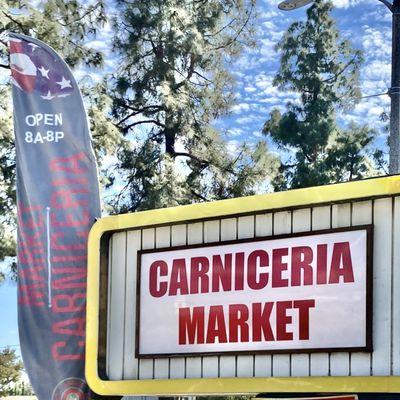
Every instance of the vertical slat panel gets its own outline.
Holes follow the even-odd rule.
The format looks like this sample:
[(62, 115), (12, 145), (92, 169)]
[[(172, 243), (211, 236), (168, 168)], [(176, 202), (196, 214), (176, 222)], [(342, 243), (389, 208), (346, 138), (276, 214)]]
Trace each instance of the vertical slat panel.
[(211, 220), (213, 221), (208, 221), (204, 222), (204, 241), (205, 243), (218, 242), (220, 239), (220, 220)]
[(110, 290), (110, 307), (109, 324), (110, 330), (109, 337), (108, 362), (109, 380), (115, 380), (122, 379), (123, 371), (123, 354), (124, 348), (123, 344), (124, 338), (124, 310), (125, 294), (126, 262), (126, 232), (117, 233), (112, 236), (112, 249), (110, 279), (111, 283)]
[(275, 235), (286, 234), (291, 233), (292, 225), (291, 219), (292, 217), (291, 211), (284, 211), (280, 212), (274, 213), (273, 218), (273, 235)]
[[(220, 225), (221, 235), (221, 241), (232, 240), (237, 239), (237, 222), (236, 218), (230, 218), (228, 219), (222, 219)], [(220, 377), (232, 377), (235, 375), (236, 367), (235, 356), (220, 356), (219, 361), (219, 373)]]
[[(292, 228), (292, 215), (290, 211), (282, 211), (274, 214), (273, 219), (273, 235), (285, 234), (290, 233)], [(291, 366), (290, 359), (291, 359), (290, 355), (278, 354), (272, 355), (272, 375), (280, 377), (286, 377), (290, 376)]]
[(154, 228), (151, 228), (147, 229), (143, 229), (142, 234), (142, 248), (143, 250), (150, 249), (154, 249), (155, 247), (155, 230)]
[(175, 225), (171, 227), (171, 245), (174, 246), (179, 246), (187, 244), (187, 226), (184, 224), (180, 225)]
[(169, 226), (164, 226), (156, 228), (155, 236), (156, 242), (156, 248), (163, 248), (170, 247), (171, 243), (171, 227)]
[(396, 197), (394, 201), (393, 238), (393, 261), (392, 270), (393, 276), (392, 289), (393, 293), (392, 306), (393, 307), (392, 312), (392, 336), (391, 340), (392, 344), (392, 368), (391, 375), (400, 375), (400, 297), (400, 197)]
[(336, 204), (332, 206), (332, 228), (349, 227), (351, 224), (351, 204), (349, 203), (346, 203), (342, 204)]
[(255, 216), (247, 216), (243, 217), (239, 217), (238, 220), (238, 239), (252, 238), (254, 237), (255, 229)]
[[(293, 233), (311, 231), (311, 209), (307, 208), (293, 211), (293, 222), (292, 231)], [(291, 376), (308, 376), (310, 373), (310, 354), (293, 354), (291, 357)]]
[[(171, 242), (171, 230), (170, 226), (164, 226), (156, 228), (155, 236), (155, 240), (156, 248), (162, 248), (169, 247)], [(154, 379), (168, 379), (169, 375), (169, 371), (170, 359), (166, 358), (154, 359)]]
[(236, 239), (237, 237), (237, 219), (235, 218), (229, 218), (225, 219), (222, 219), (221, 222), (221, 228), (220, 226), (221, 232), (221, 241), (232, 240)]
[(112, 236), (109, 241), (108, 248), (109, 257), (107, 266), (108, 270), (107, 294), (107, 325), (106, 342), (107, 340), (106, 347), (107, 345), (106, 352), (106, 373), (108, 377), (110, 374), (110, 360), (109, 360), (111, 340), (110, 333), (111, 333), (109, 328), (110, 324), (109, 323), (111, 316), (111, 290), (112, 284), (111, 286), (112, 280), (112, 260), (113, 254), (112, 252), (113, 248), (112, 244), (113, 244)]
[(392, 229), (392, 198), (383, 199), (375, 200), (374, 205), (374, 274), (373, 287), (375, 300), (373, 306), (373, 328), (374, 350), (372, 356), (372, 371), (373, 375), (389, 375), (391, 370), (390, 362), (391, 344), (391, 283), (392, 261), (392, 245), (391, 241)]
[[(154, 359), (141, 359), (139, 362), (139, 379), (154, 379)], [(142, 232), (142, 249), (155, 249), (155, 229), (151, 228), (149, 229), (144, 229)]]
[[(254, 377), (266, 377), (271, 376), (272, 372), (271, 364), (272, 362), (272, 355), (256, 355), (254, 365)], [(257, 237), (264, 236), (272, 236), (272, 213), (268, 214), (256, 215), (255, 226), (255, 232)]]
[(373, 208), (372, 201), (364, 201), (360, 202), (357, 202), (353, 203), (352, 210), (352, 224), (353, 226), (370, 224), (374, 221), (372, 221), (373, 215)]
[[(331, 375), (336, 376), (345, 376), (349, 375), (350, 371), (350, 357), (349, 353), (345, 352), (340, 352), (336, 353), (332, 353), (330, 357), (330, 371)], [(332, 228), (347, 227), (351, 225), (351, 203), (332, 205)]]
[(135, 351), (135, 338), (136, 316), (136, 293), (137, 271), (137, 253), (141, 246), (141, 233), (138, 229), (137, 231), (131, 231), (127, 233), (127, 260), (130, 260), (127, 264), (126, 283), (126, 289), (125, 306), (126, 312), (124, 342), (125, 342), (124, 359), (124, 368), (123, 379), (138, 379), (138, 360), (134, 357)]
[[(200, 378), (202, 373), (202, 357), (186, 357), (186, 378)], [(189, 224), (188, 227), (188, 244), (201, 244), (203, 241), (203, 223), (199, 223)]]
[[(331, 206), (323, 206), (321, 207), (316, 207), (312, 209), (311, 222), (311, 230), (318, 230), (329, 229), (331, 226)], [(329, 373), (329, 354), (325, 353), (316, 353), (310, 355), (310, 376), (327, 376)]]
[(309, 232), (311, 229), (311, 210), (310, 208), (306, 208), (304, 209), (294, 210), (293, 213), (293, 224), (292, 231), (293, 233), (304, 232)]
[[(187, 244), (187, 225), (175, 225), (171, 227), (171, 246), (178, 246)], [(171, 379), (181, 379), (185, 377), (185, 364), (186, 366), (185, 357), (174, 358), (176, 357), (170, 359), (170, 368), (169, 375)]]
[(271, 236), (273, 234), (272, 219), (273, 221), (272, 213), (270, 213), (266, 214), (256, 215), (255, 224), (255, 232), (257, 237), (267, 236)]
[[(352, 225), (355, 226), (360, 225), (371, 224), (373, 216), (373, 210), (372, 201), (365, 201), (353, 203), (352, 212)], [(367, 376), (370, 374), (371, 366), (371, 354), (365, 353), (350, 353), (350, 371), (352, 376)]]
[(201, 244), (203, 241), (203, 223), (201, 222), (200, 222), (192, 224), (188, 224), (187, 234), (188, 236), (187, 242), (189, 245), (192, 244)]
[[(220, 235), (220, 220), (214, 220), (212, 221), (208, 221), (204, 222), (204, 242), (207, 243), (215, 242), (219, 241)], [(203, 357), (203, 378), (214, 378), (218, 377), (219, 373), (219, 361), (218, 356), (211, 356), (207, 357)]]
[[(238, 377), (252, 377), (254, 374), (254, 356), (250, 355), (239, 355), (236, 359), (236, 373)], [(255, 234), (255, 216), (247, 216), (238, 218), (238, 239), (253, 238)]]

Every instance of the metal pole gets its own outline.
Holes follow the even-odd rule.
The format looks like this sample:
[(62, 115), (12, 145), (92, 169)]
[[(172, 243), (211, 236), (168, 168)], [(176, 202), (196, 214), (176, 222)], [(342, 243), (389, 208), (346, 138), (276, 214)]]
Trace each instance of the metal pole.
[(394, 0), (392, 7), (392, 68), (391, 87), (389, 91), (391, 101), (390, 124), (389, 147), (389, 174), (396, 174), (400, 173), (400, 0)]

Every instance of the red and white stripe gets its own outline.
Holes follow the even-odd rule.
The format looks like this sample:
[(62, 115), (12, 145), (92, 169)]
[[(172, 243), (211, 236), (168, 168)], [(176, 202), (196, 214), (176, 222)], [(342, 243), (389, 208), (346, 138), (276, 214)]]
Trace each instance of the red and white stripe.
[(12, 83), (21, 89), (30, 93), (32, 92), (35, 86), (37, 73), (37, 69), (35, 65), (27, 54), (25, 54), (23, 48), (21, 39), (10, 38), (10, 63), (12, 79)]

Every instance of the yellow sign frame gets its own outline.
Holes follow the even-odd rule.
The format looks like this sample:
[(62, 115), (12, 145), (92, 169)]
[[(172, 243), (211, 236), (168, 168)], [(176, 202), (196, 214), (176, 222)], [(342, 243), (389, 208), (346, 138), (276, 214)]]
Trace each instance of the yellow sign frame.
[(244, 215), (286, 209), (290, 209), (364, 199), (382, 198), (400, 194), (400, 175), (351, 182), (233, 199), (175, 207), (107, 217), (98, 220), (90, 231), (88, 245), (88, 272), (86, 342), (86, 378), (91, 390), (102, 395), (147, 395), (151, 396), (184, 395), (207, 395), (253, 393), (308, 393), (317, 392), (340, 393), (400, 393), (400, 376), (333, 377), (235, 378), (169, 379), (151, 380), (123, 380), (113, 381), (100, 379), (98, 371), (99, 313), (100, 289), (99, 277), (100, 271), (100, 240), (104, 234), (124, 230), (147, 227), (164, 224), (174, 224), (206, 219), (221, 218), (239, 214)]

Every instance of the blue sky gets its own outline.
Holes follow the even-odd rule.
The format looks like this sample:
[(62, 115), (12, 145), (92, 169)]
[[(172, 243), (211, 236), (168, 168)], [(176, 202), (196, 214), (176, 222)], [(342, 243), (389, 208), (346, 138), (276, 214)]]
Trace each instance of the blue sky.
[[(0, 296), (1, 312), (2, 316), (1, 320), (0, 341), (0, 350), (5, 346), (9, 345), (14, 346), (19, 344), (17, 322), (17, 317), (16, 306), (17, 302), (16, 293), (16, 284), (7, 282), (3, 284), (0, 288)], [(18, 352), (19, 352), (19, 347), (15, 347)]]
[[(243, 141), (252, 143), (260, 139), (261, 129), (271, 110), (276, 107), (283, 109), (287, 101), (296, 98), (293, 94), (280, 92), (271, 85), (279, 64), (278, 56), (274, 50), (274, 46), (290, 23), (305, 17), (305, 8), (290, 12), (279, 11), (277, 7), (279, 0), (258, 0), (258, 46), (247, 51), (230, 66), (237, 82), (236, 91), (236, 103), (231, 115), (216, 122), (217, 126), (228, 130), (227, 139), (232, 152)], [(361, 87), (363, 96), (373, 95), (386, 92), (390, 84), (391, 26), (391, 15), (385, 6), (377, 0), (333, 0), (335, 5), (334, 16), (343, 35), (351, 40), (354, 46), (364, 51), (365, 61), (361, 73)], [(340, 116), (340, 121), (344, 125), (352, 121), (359, 123), (367, 123), (375, 127), (381, 133), (375, 145), (382, 147), (385, 142), (382, 123), (379, 122), (379, 115), (384, 111), (389, 109), (389, 96), (381, 96), (362, 100), (350, 114)], [(18, 344), (16, 305), (16, 286), (10, 282), (0, 286), (0, 302), (2, 313), (0, 340), (0, 347)], [(106, 27), (100, 40), (96, 40), (91, 43), (100, 49), (107, 49), (110, 36), (110, 29)], [(107, 58), (106, 67), (111, 70), (115, 62), (112, 57)], [(88, 72), (81, 70), (76, 73), (78, 79), (84, 77)], [(93, 75), (94, 81), (97, 75)]]

